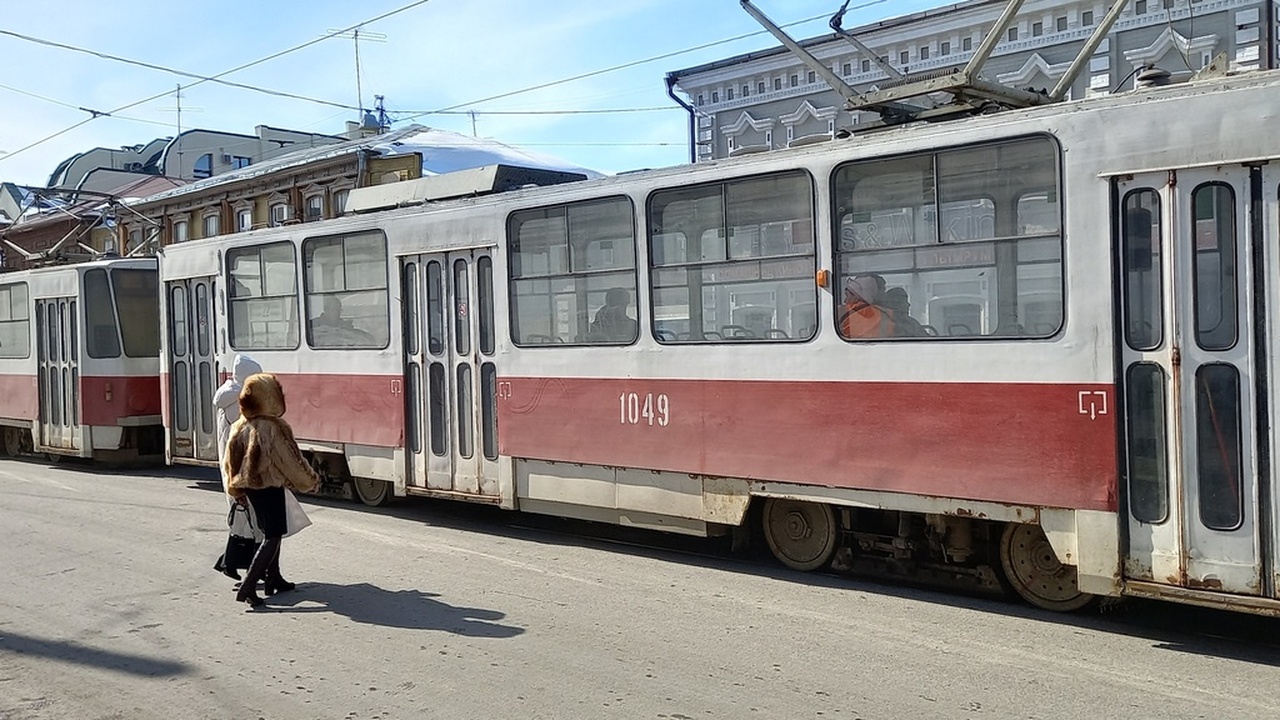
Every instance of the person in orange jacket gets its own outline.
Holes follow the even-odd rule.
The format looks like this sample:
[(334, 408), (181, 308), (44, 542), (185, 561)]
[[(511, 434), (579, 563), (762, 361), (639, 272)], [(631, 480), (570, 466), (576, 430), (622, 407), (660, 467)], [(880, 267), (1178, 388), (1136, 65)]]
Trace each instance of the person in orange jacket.
[(893, 337), (895, 333), (895, 325), (890, 313), (876, 303), (886, 286), (884, 279), (878, 275), (868, 273), (855, 276), (844, 285), (844, 302), (838, 326), (842, 335), (847, 338), (872, 338)]

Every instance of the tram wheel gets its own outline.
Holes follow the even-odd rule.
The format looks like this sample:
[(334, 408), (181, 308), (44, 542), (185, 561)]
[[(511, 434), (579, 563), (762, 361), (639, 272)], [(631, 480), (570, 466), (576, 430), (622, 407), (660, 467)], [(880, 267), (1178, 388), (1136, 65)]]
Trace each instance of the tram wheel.
[(357, 496), (362, 503), (368, 506), (375, 507), (385, 505), (390, 501), (392, 494), (391, 483), (379, 480), (356, 477), (352, 477), (350, 481)]
[(22, 452), (22, 430), (6, 426), (3, 430), (3, 451), (6, 456), (11, 457), (18, 457)]
[(774, 556), (787, 567), (803, 572), (818, 569), (827, 563), (836, 549), (838, 538), (838, 527), (834, 513), (829, 505), (783, 499), (770, 498), (765, 501), (762, 514), (762, 525), (766, 541)]
[(1000, 543), (1000, 558), (1006, 581), (1017, 594), (1033, 606), (1052, 611), (1067, 612), (1081, 609), (1096, 601), (1096, 596), (1078, 591), (1077, 568), (1062, 564), (1040, 526), (1010, 523), (1005, 527)]

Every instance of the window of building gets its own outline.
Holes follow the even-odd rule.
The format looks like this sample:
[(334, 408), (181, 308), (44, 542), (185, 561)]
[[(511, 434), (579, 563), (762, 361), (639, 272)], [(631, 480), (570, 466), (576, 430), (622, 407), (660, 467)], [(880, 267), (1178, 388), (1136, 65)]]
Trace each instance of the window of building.
[(288, 203), (284, 202), (275, 202), (270, 207), (271, 226), (279, 226), (284, 224), (291, 218), (291, 209)]
[(26, 358), (30, 356), (30, 343), (31, 331), (28, 287), (26, 283), (0, 284), (0, 358)]
[(944, 41), (940, 43), (939, 52), (940, 55), (945, 56), (949, 55), (951, 52), (951, 43), (948, 41)]
[(842, 74), (845, 76), (850, 76), (852, 73), (852, 64), (848, 62), (842, 64)]
[(158, 357), (160, 352), (160, 330), (158, 284), (158, 273), (155, 269), (132, 268), (113, 268), (110, 275), (115, 305), (118, 315), (124, 354), (132, 358)]
[(187, 219), (175, 219), (172, 225), (172, 241), (176, 243), (179, 242), (184, 242), (189, 239), (189, 228)]
[(1068, 19), (1065, 15), (1060, 17), (1056, 18), (1055, 22), (1056, 32), (1062, 32), (1068, 30)]
[(350, 189), (343, 188), (334, 191), (332, 198), (333, 208), (335, 216), (340, 215), (345, 211), (345, 207), (349, 198)]
[(789, 76), (789, 87), (798, 87), (799, 83), (799, 77), (796, 73)]
[(816, 73), (813, 71), (809, 71), (807, 74), (807, 84), (814, 84), (816, 81)]
[(700, 93), (697, 95), (696, 104), (700, 106), (705, 104), (704, 99), (704, 95)]
[(637, 282), (636, 278), (634, 212), (627, 198), (610, 198), (515, 212), (508, 219), (507, 237), (510, 250), (511, 314), (512, 338), (516, 345), (579, 344), (632, 344), (638, 337)]
[(1043, 35), (1043, 22), (1034, 22), (1032, 25), (1032, 36), (1038, 37)]
[(861, 72), (865, 73), (870, 71), (870, 67), (871, 63), (869, 59), (865, 59), (861, 61)]
[(198, 157), (193, 165), (192, 176), (196, 179), (201, 179), (213, 176), (213, 155), (210, 153), (205, 153)]
[(741, 95), (744, 99), (750, 95), (750, 86), (745, 84), (741, 88)]
[(834, 185), (837, 289), (836, 311), (841, 335), (851, 340), (891, 337), (938, 339), (974, 337), (1048, 337), (1057, 333), (1063, 322), (1063, 256), (1058, 183), (1058, 150), (1050, 139), (1035, 138), (920, 155), (847, 164), (836, 169)]
[(306, 300), (308, 345), (313, 348), (385, 348), (390, 338), (388, 286), (385, 239), (381, 232), (375, 231), (343, 236), (306, 239), (302, 246), (304, 269), (304, 295)]
[(1175, 0), (1163, 0), (1162, 5), (1162, 9), (1172, 9), (1175, 4)]
[(734, 88), (730, 87), (726, 89), (726, 101), (730, 101), (734, 100), (734, 92), (735, 94)]
[(814, 190), (812, 179), (804, 172), (791, 172), (654, 192), (648, 206), (652, 271), (652, 321), (656, 338), (662, 343), (761, 342), (811, 339), (817, 331), (817, 289), (812, 279), (816, 268), (813, 216)]
[(201, 237), (206, 238), (215, 237), (220, 234), (220, 215), (216, 212), (205, 214), (202, 218), (202, 232)]
[(929, 59), (930, 55), (930, 48), (927, 46), (921, 46), (919, 49), (919, 57), (921, 60), (925, 60)]
[(251, 230), (253, 225), (252, 213), (253, 214), (252, 206), (242, 207), (236, 209), (236, 226), (237, 232), (243, 232)]
[(1094, 16), (1093, 11), (1083, 11), (1081, 14), (1081, 24), (1087, 27), (1093, 25), (1094, 20)]
[(899, 61), (900, 65), (905, 66), (909, 63), (909, 51), (900, 51)]
[(1145, 14), (1147, 11), (1147, 4), (1146, 0), (1135, 0), (1134, 7), (1134, 14), (1137, 15)]
[(126, 254), (131, 252), (142, 244), (143, 233), (141, 229), (133, 229), (129, 231), (125, 251)]
[(766, 83), (763, 81), (759, 81), (757, 84), (757, 94), (763, 94), (767, 92), (766, 87)]
[(293, 245), (286, 241), (264, 245), (229, 249), (226, 254), (229, 304), (229, 340), (233, 349), (292, 349), (298, 346), (298, 309), (295, 254)]
[(1007, 32), (1007, 37), (1008, 41), (1012, 42), (1018, 40), (1018, 29), (1015, 27), (1010, 27)]
[(304, 201), (305, 212), (304, 219), (305, 222), (312, 222), (324, 219), (324, 195), (322, 192), (307, 196)]
[(713, 91), (711, 95), (711, 102), (714, 104), (720, 101), (719, 91)]
[(252, 160), (250, 157), (240, 156), (232, 156), (231, 161), (231, 165), (232, 169), (241, 169), (248, 167), (252, 164)]
[(968, 52), (972, 50), (972, 37), (962, 38), (962, 43), (961, 47), (963, 52)]

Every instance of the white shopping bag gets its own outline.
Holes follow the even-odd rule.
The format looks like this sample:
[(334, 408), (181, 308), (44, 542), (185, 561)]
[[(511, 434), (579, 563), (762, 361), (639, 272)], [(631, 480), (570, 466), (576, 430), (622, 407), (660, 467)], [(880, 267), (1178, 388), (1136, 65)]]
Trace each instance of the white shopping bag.
[(285, 487), (284, 492), (285, 498), (286, 532), (282, 537), (289, 537), (311, 525), (311, 521), (304, 511), (299, 501), (291, 490)]

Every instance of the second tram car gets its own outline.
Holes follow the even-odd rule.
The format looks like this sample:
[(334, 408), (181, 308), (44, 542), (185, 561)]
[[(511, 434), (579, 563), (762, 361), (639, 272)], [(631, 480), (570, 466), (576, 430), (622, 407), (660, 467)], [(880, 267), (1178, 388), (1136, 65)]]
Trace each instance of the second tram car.
[(0, 422), (3, 430), (3, 452), (9, 457), (40, 452), (55, 460), (69, 456), (119, 462), (163, 455), (159, 376), (160, 333), (156, 258), (116, 259), (6, 273), (0, 279)]
[(297, 437), (327, 479), (350, 482), (368, 504), (407, 494), (493, 503), (501, 507), (696, 534), (752, 526), (786, 566), (810, 570), (832, 562), (1005, 581), (1036, 606), (1067, 611), (1100, 596), (1134, 594), (1277, 613), (1280, 571), (1275, 470), (1280, 256), (1280, 149), (1272, 139), (1280, 111), (1280, 73), (1257, 73), (868, 134), (735, 159), (505, 193), (432, 199), (433, 177), (416, 182), (424, 202), (396, 208), (376, 188), (354, 191), (345, 217), (167, 246), (162, 257), (167, 451), (174, 461), (214, 461), (211, 391), (233, 353), (248, 353), (283, 380)]

